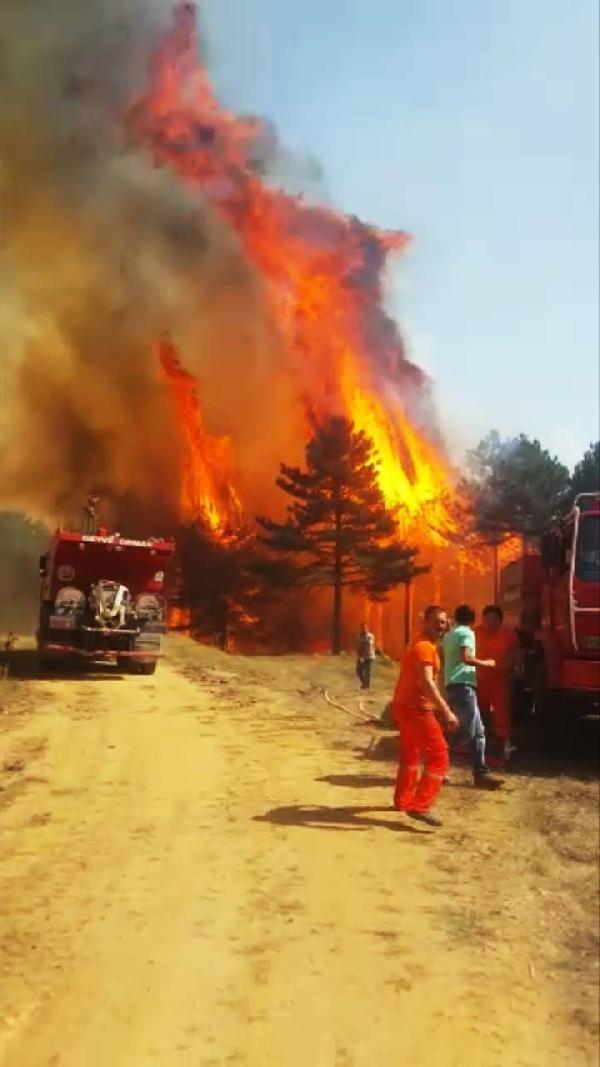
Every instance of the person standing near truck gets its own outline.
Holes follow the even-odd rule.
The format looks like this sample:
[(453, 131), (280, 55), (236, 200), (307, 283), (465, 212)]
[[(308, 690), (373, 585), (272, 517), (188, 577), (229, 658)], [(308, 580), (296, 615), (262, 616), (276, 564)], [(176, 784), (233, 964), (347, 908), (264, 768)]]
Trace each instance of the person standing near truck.
[(489, 605), (484, 608), (482, 615), (482, 622), (475, 630), (478, 654), (484, 659), (494, 660), (495, 666), (492, 670), (477, 669), (477, 687), (479, 708), (484, 718), (489, 717), (493, 730), (494, 737), (500, 748), (499, 760), (502, 764), (509, 758), (512, 750), (511, 741), (511, 717), (512, 683), (519, 647), (517, 635), (511, 630), (503, 625), (503, 611), (498, 605)]
[(476, 788), (496, 790), (504, 783), (491, 775), (485, 759), (485, 731), (480, 712), (477, 697), (477, 670), (492, 670), (496, 667), (494, 659), (477, 659), (475, 634), (472, 627), (477, 615), (468, 604), (458, 606), (454, 614), (455, 625), (443, 638), (444, 675), (446, 700), (460, 723), (460, 729), (453, 737), (453, 745), (469, 742), (472, 756), (473, 782)]

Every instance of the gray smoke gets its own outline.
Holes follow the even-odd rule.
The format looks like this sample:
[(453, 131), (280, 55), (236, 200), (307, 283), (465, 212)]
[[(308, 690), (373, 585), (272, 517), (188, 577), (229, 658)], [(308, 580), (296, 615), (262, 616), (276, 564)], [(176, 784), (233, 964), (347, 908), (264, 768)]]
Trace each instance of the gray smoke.
[[(139, 0), (93, 0), (85, 3), (49, 0), (8, 0), (4, 9), (6, 52), (2, 90), (5, 115), (2, 190), (6, 221), (1, 252), (3, 285), (1, 323), (3, 373), (2, 466), (3, 505), (52, 523), (78, 521), (83, 498), (92, 489), (107, 499), (105, 519), (133, 532), (167, 532), (176, 519), (182, 444), (168, 392), (159, 373), (153, 342), (167, 331), (180, 346), (187, 366), (200, 377), (207, 429), (214, 434), (235, 432), (241, 447), (240, 485), (250, 481), (250, 467), (264, 461), (260, 446), (245, 427), (243, 409), (264, 399), (278, 355), (278, 341), (264, 309), (260, 282), (241, 256), (235, 237), (221, 224), (199, 194), (189, 192), (172, 174), (157, 170), (124, 139), (120, 116), (144, 81), (148, 56), (168, 20), (171, 4)], [(285, 385), (273, 388), (275, 402), (285, 402)], [(231, 389), (232, 367), (238, 388)]]

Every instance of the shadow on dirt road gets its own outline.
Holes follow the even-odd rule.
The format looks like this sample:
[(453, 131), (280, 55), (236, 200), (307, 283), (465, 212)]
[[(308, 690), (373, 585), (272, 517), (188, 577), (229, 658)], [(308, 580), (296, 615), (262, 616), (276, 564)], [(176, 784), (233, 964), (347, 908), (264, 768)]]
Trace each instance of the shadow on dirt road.
[(71, 663), (57, 661), (55, 665), (51, 667), (40, 669), (35, 649), (15, 649), (8, 653), (3, 653), (1, 668), (5, 677), (14, 681), (31, 681), (37, 678), (45, 680), (59, 679), (63, 681), (96, 681), (119, 680), (126, 677), (115, 665), (96, 663), (86, 665), (75, 662)]
[[(397, 814), (391, 807), (353, 806), (330, 807), (322, 805), (294, 805), (272, 809), (263, 815), (254, 817), (255, 822), (268, 822), (276, 825), (309, 827), (314, 829), (337, 830), (347, 831), (352, 830), (367, 830), (375, 827), (395, 832), (427, 836), (429, 831), (417, 829), (400, 821)], [(392, 815), (395, 821), (372, 817), (372, 813), (385, 812)]]

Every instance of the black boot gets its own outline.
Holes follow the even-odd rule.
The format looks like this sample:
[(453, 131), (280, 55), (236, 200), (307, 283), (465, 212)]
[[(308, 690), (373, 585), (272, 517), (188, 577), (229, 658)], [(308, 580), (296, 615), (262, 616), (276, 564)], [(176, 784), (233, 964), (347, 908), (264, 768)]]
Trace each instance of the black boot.
[(427, 825), (434, 827), (440, 827), (443, 825), (440, 819), (428, 812), (406, 811), (407, 816), (417, 821), (425, 823)]

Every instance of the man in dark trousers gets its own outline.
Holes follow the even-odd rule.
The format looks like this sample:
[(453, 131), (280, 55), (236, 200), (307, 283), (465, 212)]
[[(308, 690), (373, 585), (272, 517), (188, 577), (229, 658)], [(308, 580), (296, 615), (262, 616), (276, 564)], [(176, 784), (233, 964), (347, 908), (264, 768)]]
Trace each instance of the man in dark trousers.
[(364, 621), (361, 625), (357, 640), (356, 647), (357, 654), (356, 673), (359, 679), (362, 689), (370, 689), (372, 663), (375, 659), (375, 637), (370, 631), (366, 623)]

